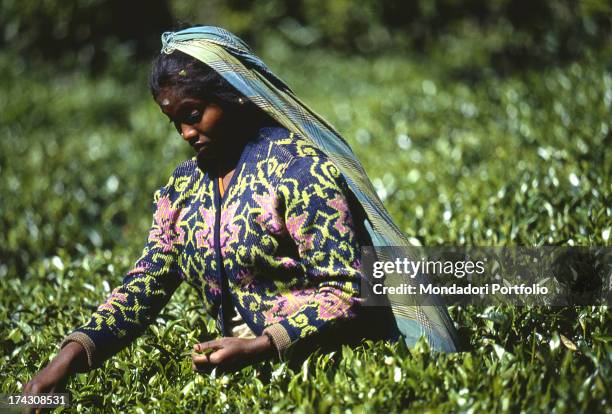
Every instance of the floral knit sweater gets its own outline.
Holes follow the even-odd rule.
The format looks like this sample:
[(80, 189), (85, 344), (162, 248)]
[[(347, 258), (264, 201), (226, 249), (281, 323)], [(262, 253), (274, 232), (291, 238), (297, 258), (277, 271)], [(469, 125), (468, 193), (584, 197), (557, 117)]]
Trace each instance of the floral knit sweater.
[(234, 307), (251, 330), (257, 335), (269, 333), (281, 355), (294, 343), (340, 320), (352, 319), (360, 303), (360, 270), (358, 237), (347, 201), (348, 187), (335, 165), (320, 151), (299, 136), (279, 126), (260, 129), (256, 137), (248, 142), (224, 195), (220, 196), (216, 174), (200, 169), (195, 157), (182, 163), (173, 173), (168, 183), (155, 193), (153, 223), (142, 256), (104, 303), (99, 306), (89, 321), (66, 337), (61, 346), (73, 340), (84, 346), (90, 367), (97, 366), (134, 340), (151, 323), (182, 281), (189, 283), (202, 295), (208, 313), (216, 319), (220, 333), (229, 337), (223, 313)]

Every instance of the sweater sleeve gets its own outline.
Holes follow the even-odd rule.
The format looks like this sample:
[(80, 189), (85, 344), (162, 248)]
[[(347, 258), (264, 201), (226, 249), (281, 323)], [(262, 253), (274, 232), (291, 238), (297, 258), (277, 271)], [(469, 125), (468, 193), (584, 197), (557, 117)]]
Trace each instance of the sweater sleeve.
[(167, 185), (157, 190), (154, 196), (153, 208), (154, 212), (152, 225), (142, 254), (133, 267), (124, 277), (121, 285), (113, 290), (104, 303), (100, 304), (87, 323), (79, 327), (64, 339), (60, 345), (61, 349), (70, 341), (79, 342), (85, 349), (90, 369), (100, 366), (104, 361), (128, 345), (146, 329), (165, 305), (181, 282), (177, 263), (178, 245), (182, 243), (182, 234), (176, 223), (180, 220), (181, 209), (178, 205), (179, 192), (174, 187), (179, 187), (184, 178), (173, 175)]
[(297, 247), (299, 259), (305, 273), (307, 286), (302, 287), (302, 294), (309, 294), (309, 299), (294, 313), (277, 323), (266, 327), (263, 332), (272, 337), (275, 346), (281, 355), (298, 340), (320, 331), (339, 321), (353, 318), (360, 301), (360, 285), (361, 275), (359, 259), (359, 246), (353, 222), (344, 191), (348, 191), (348, 187), (336, 166), (328, 158), (313, 156), (296, 158), (291, 161), (277, 187), (277, 193), (280, 199), (279, 207), (284, 208), (284, 217), (287, 230)]

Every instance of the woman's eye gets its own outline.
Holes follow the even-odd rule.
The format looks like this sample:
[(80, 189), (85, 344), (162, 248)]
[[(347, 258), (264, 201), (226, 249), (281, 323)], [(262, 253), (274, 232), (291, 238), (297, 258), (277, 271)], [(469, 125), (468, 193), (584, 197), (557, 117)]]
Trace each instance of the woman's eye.
[(201, 111), (199, 110), (193, 110), (187, 117), (185, 120), (185, 123), (192, 124), (200, 122), (202, 115)]

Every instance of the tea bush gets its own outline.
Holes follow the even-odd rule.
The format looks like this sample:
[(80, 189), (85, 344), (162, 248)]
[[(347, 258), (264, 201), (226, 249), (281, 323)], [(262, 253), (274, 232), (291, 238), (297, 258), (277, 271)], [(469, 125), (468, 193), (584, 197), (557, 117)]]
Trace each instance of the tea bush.
[[(333, 123), (352, 145), (400, 228), (426, 245), (563, 245), (610, 246), (611, 212), (611, 136), (612, 76), (604, 60), (590, 54), (574, 63), (502, 76), (484, 70), (472, 81), (458, 76), (448, 56), (416, 57), (392, 55), (367, 59), (314, 50), (297, 54), (281, 44), (272, 44), (262, 56), (309, 104)], [(7, 51), (0, 56), (2, 98), (0, 102), (0, 281), (0, 393), (13, 394), (54, 356), (61, 339), (84, 321), (120, 281), (140, 252), (150, 223), (151, 196), (190, 151), (163, 118), (146, 90), (147, 66), (125, 62), (93, 79), (79, 72), (57, 74), (52, 67), (27, 68)], [(196, 342), (215, 335), (194, 292), (183, 286), (143, 336), (96, 371), (78, 375), (69, 383), (73, 406), (56, 412), (185, 412), (201, 408), (223, 412), (393, 412), (397, 411), (488, 412), (603, 412), (609, 409), (611, 384), (610, 313), (607, 307), (550, 308), (494, 307), (452, 307), (450, 312), (472, 350), (450, 355), (432, 355), (424, 342), (409, 351), (402, 344), (370, 343), (330, 355), (315, 355), (294, 370), (283, 363), (262, 363), (230, 375), (193, 375), (189, 358), (182, 355)]]

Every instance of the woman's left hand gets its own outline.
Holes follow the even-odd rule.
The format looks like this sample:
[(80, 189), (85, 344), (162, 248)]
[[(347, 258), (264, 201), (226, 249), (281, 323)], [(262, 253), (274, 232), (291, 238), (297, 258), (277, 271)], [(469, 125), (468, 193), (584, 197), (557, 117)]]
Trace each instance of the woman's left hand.
[(236, 371), (249, 365), (269, 357), (273, 355), (274, 346), (267, 334), (253, 339), (227, 337), (194, 345), (194, 351), (192, 355), (192, 367), (194, 371), (201, 372), (207, 372), (217, 367), (218, 371), (225, 372)]

